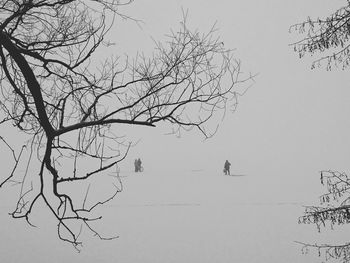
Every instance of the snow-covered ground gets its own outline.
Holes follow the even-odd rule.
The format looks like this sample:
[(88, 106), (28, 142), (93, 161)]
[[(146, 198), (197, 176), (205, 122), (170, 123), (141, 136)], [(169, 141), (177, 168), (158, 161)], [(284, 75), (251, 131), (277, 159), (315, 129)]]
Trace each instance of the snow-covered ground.
[(122, 172), (124, 191), (108, 206), (101, 211), (104, 216), (100, 231), (107, 234), (117, 234), (120, 238), (110, 241), (100, 241), (92, 237), (86, 238), (81, 253), (77, 253), (71, 246), (59, 240), (56, 235), (56, 229), (48, 214), (40, 214), (36, 220), (41, 223), (38, 228), (31, 228), (24, 221), (11, 219), (5, 214), (10, 211), (9, 200), (2, 202), (0, 218), (0, 262), (73, 262), (77, 263), (108, 262), (132, 263), (195, 262), (260, 262), (321, 262), (316, 253), (302, 255), (300, 246), (293, 241), (315, 242), (319, 237), (315, 226), (297, 225), (297, 217), (303, 213), (303, 205), (317, 203), (316, 193), (321, 190), (316, 173), (312, 175), (283, 175), (237, 174), (233, 176), (225, 176), (219, 172), (198, 170), (185, 172), (156, 172), (146, 171), (142, 173)]

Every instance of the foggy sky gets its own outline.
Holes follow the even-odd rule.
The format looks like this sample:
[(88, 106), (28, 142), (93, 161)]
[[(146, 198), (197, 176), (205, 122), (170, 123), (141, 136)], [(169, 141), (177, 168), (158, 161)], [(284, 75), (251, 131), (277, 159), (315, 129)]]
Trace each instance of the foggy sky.
[[(169, 136), (161, 136), (170, 130), (153, 128), (142, 129), (141, 135), (142, 141), (132, 150), (128, 164), (131, 168), (133, 157), (142, 156), (145, 167), (163, 169), (169, 166), (190, 169), (206, 168), (215, 170), (222, 166), (225, 159), (230, 159), (237, 172), (266, 174), (270, 173), (291, 174), (298, 172), (310, 176), (322, 169), (332, 168), (346, 171), (348, 167), (348, 157), (350, 153), (349, 137), (350, 121), (346, 114), (350, 109), (350, 91), (348, 87), (348, 73), (339, 69), (328, 72), (323, 68), (311, 70), (312, 58), (308, 57), (300, 60), (290, 44), (300, 39), (301, 35), (288, 33), (290, 25), (305, 20), (308, 16), (312, 17), (326, 15), (343, 5), (345, 1), (244, 1), (218, 1), (214, 3), (207, 1), (162, 1), (137, 1), (127, 9), (128, 14), (143, 21), (141, 28), (129, 22), (121, 22), (115, 38), (117, 48), (132, 54), (145, 49), (147, 53), (152, 45), (151, 36), (157, 39), (163, 39), (169, 28), (176, 29), (181, 18), (181, 9), (188, 10), (189, 17), (188, 22), (189, 27), (206, 31), (216, 22), (219, 34), (227, 47), (235, 49), (234, 53), (242, 62), (242, 68), (245, 73), (259, 74), (255, 78), (255, 83), (244, 96), (240, 98), (237, 111), (233, 114), (227, 113), (215, 137), (204, 142), (199, 132), (186, 133), (179, 139)], [(145, 45), (140, 46), (140, 38)], [(137, 130), (134, 139), (139, 135)]]

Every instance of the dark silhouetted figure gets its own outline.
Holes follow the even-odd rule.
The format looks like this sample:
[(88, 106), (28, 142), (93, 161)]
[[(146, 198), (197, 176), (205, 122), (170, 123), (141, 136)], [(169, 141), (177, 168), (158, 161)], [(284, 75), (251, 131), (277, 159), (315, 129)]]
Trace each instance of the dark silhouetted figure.
[(230, 169), (231, 163), (227, 160), (226, 159), (224, 166), (224, 174), (226, 175), (230, 175)]
[(142, 167), (142, 162), (140, 158), (137, 160), (138, 166), (138, 171), (141, 172), (142, 172), (143, 168)]
[(142, 167), (142, 162), (140, 158), (136, 159), (135, 158), (134, 164), (135, 168), (135, 172), (142, 172), (143, 168)]
[(138, 172), (139, 168), (138, 170), (138, 159), (134, 159), (136, 160), (134, 162), (135, 172)]

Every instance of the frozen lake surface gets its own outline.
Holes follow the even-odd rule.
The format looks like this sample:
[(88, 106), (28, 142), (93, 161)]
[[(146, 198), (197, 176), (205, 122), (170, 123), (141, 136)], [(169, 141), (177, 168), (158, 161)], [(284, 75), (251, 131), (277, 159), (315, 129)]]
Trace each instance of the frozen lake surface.
[(124, 190), (114, 201), (104, 208), (101, 212), (104, 217), (100, 229), (102, 233), (117, 234), (120, 238), (110, 241), (100, 241), (92, 237), (86, 237), (81, 253), (76, 253), (71, 246), (57, 239), (55, 224), (44, 218), (51, 218), (46, 214), (41, 214), (37, 219), (39, 223), (39, 228), (31, 228), (24, 221), (11, 219), (6, 214), (11, 209), (9, 200), (2, 204), (1, 215), (1, 233), (0, 262), (82, 262), (86, 263), (99, 262), (147, 263), (180, 262), (270, 262), (322, 262), (315, 253), (302, 255), (300, 246), (293, 241), (315, 242), (319, 236), (314, 226), (297, 225), (297, 217), (303, 213), (303, 205), (317, 203), (317, 195), (320, 188), (316, 172), (313, 176), (294, 175), (269, 175), (237, 174), (233, 176), (227, 176), (211, 171), (196, 170), (187, 172), (153, 172), (147, 171), (137, 174), (130, 172), (121, 172)]

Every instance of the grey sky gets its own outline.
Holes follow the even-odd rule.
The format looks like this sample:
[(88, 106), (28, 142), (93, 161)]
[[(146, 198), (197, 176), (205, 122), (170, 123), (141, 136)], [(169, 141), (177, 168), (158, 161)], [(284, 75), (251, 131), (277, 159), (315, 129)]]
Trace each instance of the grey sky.
[(310, 176), (321, 169), (328, 168), (347, 169), (347, 158), (350, 152), (349, 137), (350, 121), (345, 113), (350, 111), (350, 94), (347, 71), (335, 70), (328, 73), (324, 68), (311, 70), (311, 58), (300, 59), (289, 44), (299, 39), (301, 35), (288, 33), (289, 26), (303, 20), (308, 16), (326, 15), (343, 5), (345, 1), (226, 1), (211, 2), (207, 1), (157, 1), (137, 1), (128, 8), (128, 14), (144, 21), (141, 29), (129, 22), (120, 23), (121, 33), (116, 34), (116, 46), (131, 53), (145, 49), (147, 53), (152, 43), (151, 35), (156, 39), (162, 39), (170, 27), (176, 29), (181, 17), (181, 7), (189, 11), (189, 26), (205, 31), (216, 21), (219, 34), (227, 47), (235, 48), (235, 54), (241, 59), (244, 72), (259, 73), (255, 79), (256, 83), (241, 100), (236, 114), (228, 113), (218, 132), (214, 138), (204, 143), (197, 137), (198, 133), (184, 134), (181, 140), (168, 136), (160, 136), (168, 130), (154, 129), (146, 129), (142, 134), (143, 140), (133, 150), (130, 157), (141, 155), (145, 160), (145, 166), (154, 166), (156, 162), (167, 166), (184, 167), (196, 169), (201, 167), (217, 169), (225, 159), (230, 159), (236, 172), (253, 173), (304, 173)]

